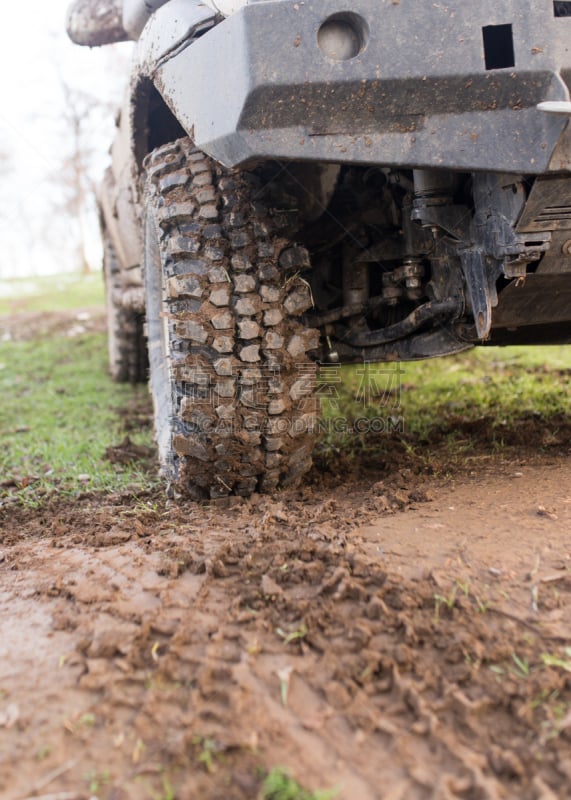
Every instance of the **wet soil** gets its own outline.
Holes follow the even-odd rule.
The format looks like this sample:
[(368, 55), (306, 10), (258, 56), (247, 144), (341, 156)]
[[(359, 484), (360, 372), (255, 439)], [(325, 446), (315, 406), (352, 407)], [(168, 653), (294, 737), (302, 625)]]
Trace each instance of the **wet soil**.
[[(308, 789), (337, 787), (339, 800), (487, 799), (547, 800), (571, 798), (571, 464), (567, 458), (571, 439), (563, 427), (547, 449), (540, 421), (530, 418), (502, 454), (491, 454), (483, 429), (464, 432), (482, 445), (455, 470), (430, 461), (439, 441), (430, 442), (421, 462), (396, 445), (393, 457), (326, 458), (318, 452), (315, 468), (301, 488), (271, 495), (202, 504), (168, 500), (161, 494), (83, 494), (70, 501), (53, 496), (39, 511), (7, 502), (0, 510), (0, 797), (4, 800), (91, 800), (247, 800), (259, 798), (264, 771), (283, 765)], [(149, 459), (126, 439), (108, 452), (109, 459)]]
[(7, 800), (30, 797), (85, 798), (163, 798), (173, 786), (178, 798), (257, 798), (262, 770), (285, 764), (307, 788), (339, 787), (339, 798), (522, 798), (532, 800), (571, 797), (571, 650), (571, 496), (569, 463), (556, 456), (543, 463), (496, 462), (482, 471), (446, 480), (410, 475), (406, 469), (382, 478), (372, 472), (355, 483), (315, 474), (304, 488), (284, 494), (206, 505), (172, 504), (161, 497), (85, 496), (72, 504), (54, 501), (38, 513), (13, 506), (4, 509), (0, 530), (0, 795)]

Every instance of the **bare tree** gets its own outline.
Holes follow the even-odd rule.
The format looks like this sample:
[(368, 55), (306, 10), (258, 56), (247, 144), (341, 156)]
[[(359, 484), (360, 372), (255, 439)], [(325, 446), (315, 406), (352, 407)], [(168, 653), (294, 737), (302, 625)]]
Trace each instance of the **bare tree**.
[(98, 223), (96, 199), (96, 188), (107, 164), (109, 144), (112, 138), (116, 111), (119, 104), (121, 83), (117, 81), (117, 75), (128, 71), (128, 59), (131, 48), (111, 46), (98, 54), (98, 73), (86, 82), (84, 73), (76, 78), (64, 64), (56, 64), (62, 101), (57, 106), (57, 114), (53, 119), (55, 127), (60, 133), (60, 150), (54, 153), (58, 166), (49, 175), (54, 189), (51, 203), (58, 217), (48, 224), (45, 240), (53, 240), (64, 225), (67, 251), (74, 251), (77, 268), (85, 273), (89, 271), (97, 244)]
[(82, 272), (89, 272), (89, 265), (86, 254), (86, 232), (85, 227), (86, 199), (94, 193), (94, 187), (90, 172), (90, 164), (93, 154), (93, 150), (88, 133), (93, 122), (96, 106), (95, 99), (83, 91), (74, 88), (62, 81), (62, 89), (64, 100), (64, 107), (62, 117), (67, 129), (70, 141), (69, 151), (62, 161), (59, 179), (63, 194), (62, 206), (66, 214), (74, 221), (77, 231), (77, 259)]
[(70, 85), (66, 80), (62, 79), (61, 86), (64, 103), (61, 114), (61, 123), (65, 130), (64, 140), (67, 146), (61, 157), (60, 166), (51, 179), (59, 186), (54, 202), (57, 211), (64, 214), (73, 232), (74, 244), (77, 254), (77, 263), (82, 272), (87, 273), (90, 269), (87, 253), (88, 234), (95, 216), (95, 196), (96, 186), (101, 170), (101, 134), (104, 123), (113, 119), (113, 109), (94, 95)]

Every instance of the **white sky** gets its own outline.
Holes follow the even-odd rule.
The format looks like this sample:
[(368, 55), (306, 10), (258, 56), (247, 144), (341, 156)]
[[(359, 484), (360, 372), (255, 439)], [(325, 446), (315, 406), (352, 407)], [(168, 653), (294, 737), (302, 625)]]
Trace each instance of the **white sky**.
[[(0, 151), (8, 156), (7, 173), (1, 174), (2, 190), (0, 194), (0, 278), (22, 275), (48, 274), (76, 269), (77, 259), (70, 231), (70, 220), (54, 210), (58, 192), (56, 175), (71, 141), (62, 117), (63, 103), (62, 82), (107, 100), (111, 97), (118, 103), (126, 80), (129, 44), (93, 49), (72, 45), (65, 32), (65, 15), (71, 0), (4, 0), (3, 23), (0, 27), (0, 72), (2, 102), (0, 108)], [(113, 129), (112, 113), (95, 124), (94, 138), (101, 153), (101, 171), (104, 167)], [(94, 231), (89, 260), (98, 261), (97, 237)]]

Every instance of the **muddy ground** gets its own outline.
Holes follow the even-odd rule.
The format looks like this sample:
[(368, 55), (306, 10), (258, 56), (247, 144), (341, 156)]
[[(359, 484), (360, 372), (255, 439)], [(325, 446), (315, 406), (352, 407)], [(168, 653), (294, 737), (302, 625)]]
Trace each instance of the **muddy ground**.
[(0, 341), (7, 342), (50, 336), (76, 337), (87, 333), (103, 332), (106, 328), (105, 320), (100, 306), (91, 306), (71, 311), (59, 311), (45, 312), (23, 311), (6, 315), (0, 316)]
[(94, 797), (110, 800), (249, 800), (259, 797), (264, 772), (283, 765), (308, 789), (337, 788), (339, 800), (422, 800), (432, 798), (547, 800), (571, 797), (571, 467), (569, 438), (541, 453), (530, 428), (507, 456), (482, 449), (455, 474), (431, 469), (427, 453), (422, 468), (395, 447), (395, 461), (352, 463), (320, 460), (300, 490), (204, 505), (174, 504), (160, 495), (82, 495), (72, 502), (54, 499), (37, 512), (8, 502), (0, 511), (0, 798), (9, 799), (87, 800)]

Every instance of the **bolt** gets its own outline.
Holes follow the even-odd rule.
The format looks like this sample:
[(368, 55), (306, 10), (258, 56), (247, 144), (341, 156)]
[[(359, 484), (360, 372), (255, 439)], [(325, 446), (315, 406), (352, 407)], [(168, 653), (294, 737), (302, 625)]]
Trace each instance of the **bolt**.
[(421, 287), (421, 281), (418, 277), (414, 277), (410, 276), (412, 277), (407, 277), (405, 281), (405, 285), (407, 289), (415, 289)]

